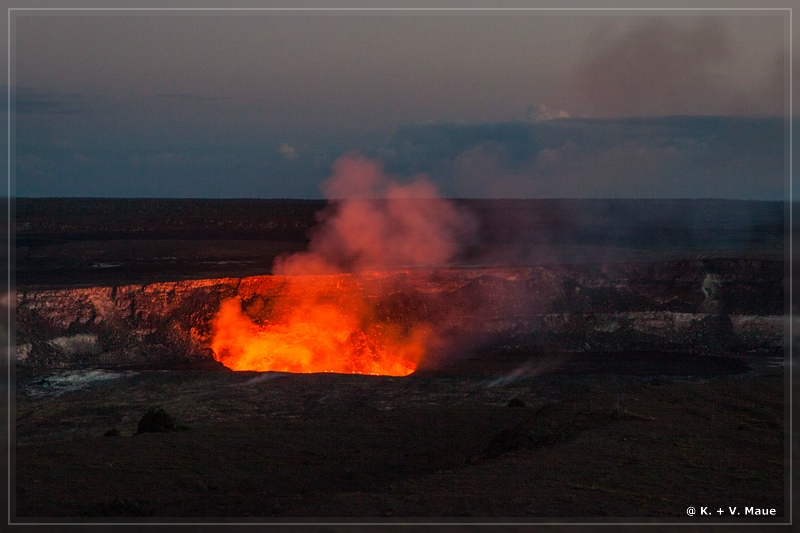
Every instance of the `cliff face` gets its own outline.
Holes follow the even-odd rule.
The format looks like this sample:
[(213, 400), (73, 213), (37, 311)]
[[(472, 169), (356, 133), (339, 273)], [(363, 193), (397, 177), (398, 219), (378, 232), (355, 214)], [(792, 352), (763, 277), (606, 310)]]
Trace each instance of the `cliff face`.
[(784, 262), (740, 259), (718, 259), (640, 264), (576, 265), (511, 269), (457, 269), (430, 271), (421, 270), (322, 276), (256, 276), (107, 287), (19, 291), (16, 298), (17, 362), (19, 366), (40, 367), (105, 366), (139, 364), (165, 365), (196, 364), (213, 361), (210, 345), (213, 319), (225, 299), (238, 297), (245, 313), (256, 322), (268, 320), (270, 303), (290, 287), (296, 292), (313, 285), (316, 292), (335, 294), (355, 282), (378, 312), (393, 320), (415, 319), (432, 322), (453, 337), (464, 339), (463, 345), (492, 342), (548, 346), (552, 350), (609, 351), (646, 349), (655, 347), (701, 353), (723, 353), (780, 349), (784, 342)]

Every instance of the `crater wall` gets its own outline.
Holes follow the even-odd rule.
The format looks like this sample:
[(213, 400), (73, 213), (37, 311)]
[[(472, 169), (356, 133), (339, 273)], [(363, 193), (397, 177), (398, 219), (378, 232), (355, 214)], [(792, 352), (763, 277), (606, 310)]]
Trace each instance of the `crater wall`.
[(19, 368), (76, 367), (215, 365), (210, 345), (212, 321), (222, 301), (235, 296), (254, 321), (265, 320), (270, 301), (291, 285), (321, 284), (333, 293), (345, 282), (356, 282), (381, 311), (393, 316), (441, 321), (441, 327), (467, 340), (461, 348), (467, 350), (486, 343), (535, 346), (544, 351), (606, 352), (657, 349), (703, 354), (773, 353), (784, 346), (784, 262), (753, 259), (711, 259), (690, 261), (539, 266), (522, 268), (460, 268), (440, 270), (406, 270), (323, 276), (258, 276), (65, 289), (25, 288), (16, 293), (16, 360)]

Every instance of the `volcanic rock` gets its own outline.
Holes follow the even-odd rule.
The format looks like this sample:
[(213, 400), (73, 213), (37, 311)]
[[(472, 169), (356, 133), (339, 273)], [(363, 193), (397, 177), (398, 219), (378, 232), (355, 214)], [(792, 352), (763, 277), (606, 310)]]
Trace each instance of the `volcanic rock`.
[(16, 292), (17, 364), (25, 366), (50, 367), (138, 365), (181, 365), (214, 361), (210, 346), (213, 319), (224, 299), (239, 298), (244, 312), (256, 323), (269, 321), (270, 302), (289, 287), (301, 292), (312, 285), (315, 292), (334, 294), (343, 287), (359, 287), (381, 316), (391, 321), (430, 321), (460, 349), (492, 342), (528, 346), (546, 346), (552, 351), (583, 352), (666, 348), (698, 353), (777, 350), (784, 344), (783, 290), (783, 262), (746, 259), (712, 259), (691, 261), (540, 266), (525, 268), (471, 268), (358, 273), (323, 276), (257, 276), (104, 287), (56, 289), (29, 287)]

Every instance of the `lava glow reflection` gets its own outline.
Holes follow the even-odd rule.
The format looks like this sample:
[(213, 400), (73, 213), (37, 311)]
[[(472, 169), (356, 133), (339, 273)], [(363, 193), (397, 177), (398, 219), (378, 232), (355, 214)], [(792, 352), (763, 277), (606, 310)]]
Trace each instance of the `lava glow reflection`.
[(223, 302), (213, 324), (213, 338), (211, 346), (217, 360), (233, 370), (276, 371), (303, 373), (325, 372), (403, 376), (413, 373), (425, 351), (431, 329), (423, 324), (401, 325), (376, 319), (372, 307), (355, 284), (337, 284), (333, 292), (325, 276), (302, 276), (302, 282), (288, 284), (279, 295), (271, 299), (269, 308), (253, 319), (242, 311), (242, 303), (237, 299), (230, 299)]

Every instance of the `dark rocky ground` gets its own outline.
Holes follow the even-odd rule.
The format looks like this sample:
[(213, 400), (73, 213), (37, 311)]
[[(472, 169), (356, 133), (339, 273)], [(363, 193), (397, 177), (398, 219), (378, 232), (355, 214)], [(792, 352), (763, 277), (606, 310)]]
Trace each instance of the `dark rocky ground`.
[[(170, 518), (273, 521), (297, 517), (406, 522), (418, 517), (447, 517), (448, 521), (585, 518), (586, 523), (635, 517), (640, 521), (721, 521), (686, 516), (687, 506), (775, 508), (781, 522), (788, 513), (788, 373), (781, 349), (757, 354), (657, 349), (588, 353), (519, 347), (498, 341), (461, 365), (400, 378), (322, 374), (308, 375), (236, 373), (214, 365), (164, 368), (151, 362), (137, 367), (81, 368), (18, 367), (15, 376), (15, 439), (11, 504), (17, 520), (39, 522), (69, 517), (71, 522)], [(22, 290), (139, 283), (267, 273), (273, 255), (304, 248), (316, 205), (303, 202), (275, 209), (269, 202), (209, 203), (187, 201), (174, 216), (176, 203), (141, 200), (122, 205), (100, 200), (27, 201), (17, 204), (17, 279)], [(517, 265), (541, 262), (654, 261), (708, 258), (783, 260), (783, 208), (772, 204), (555, 204), (530, 206), (527, 231), (515, 230), (494, 218), (499, 212), (484, 205), (484, 241), (462, 258), (465, 263), (493, 260)], [(181, 431), (135, 434), (139, 418), (152, 406), (164, 407)], [(726, 521), (769, 522), (740, 515)], [(345, 526), (327, 526), (318, 530), (339, 531)], [(115, 427), (121, 436), (103, 436)], [(523, 372), (513, 372), (524, 359)]]
[[(40, 376), (18, 376), (16, 472), (16, 509), (18, 517), (268, 517), (639, 517), (684, 518), (689, 505), (775, 507), (779, 516), (784, 515), (784, 384), (782, 367), (765, 367), (745, 373), (714, 377), (663, 376), (657, 371), (634, 376), (603, 372), (579, 373), (580, 365), (566, 364), (545, 374), (505, 383), (479, 376), (414, 376), (403, 378), (332, 375), (301, 375), (182, 371), (141, 371), (94, 383), (81, 390), (58, 394), (57, 387), (45, 387)], [(185, 431), (136, 434), (137, 420), (153, 405), (161, 405)], [(114, 427), (122, 436), (103, 436)]]

